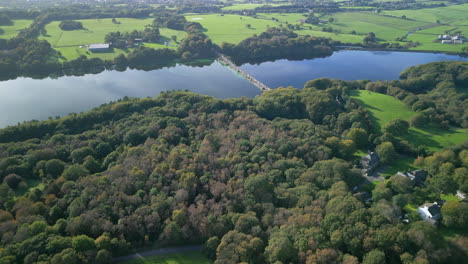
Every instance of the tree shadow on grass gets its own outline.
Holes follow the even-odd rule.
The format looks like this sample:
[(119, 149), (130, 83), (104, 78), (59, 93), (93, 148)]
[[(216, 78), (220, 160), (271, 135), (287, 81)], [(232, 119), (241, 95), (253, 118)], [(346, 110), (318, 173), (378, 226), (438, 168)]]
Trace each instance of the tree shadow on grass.
[[(439, 149), (443, 147), (439, 142), (433, 139), (429, 136), (422, 133), (414, 129), (409, 129), (408, 134), (403, 137), (406, 140), (412, 144), (416, 146), (425, 146), (431, 148), (435, 148)], [(446, 133), (450, 133), (450, 131), (446, 131)]]
[[(379, 131), (381, 131), (381, 127), (382, 128), (379, 120), (374, 114), (371, 110), (379, 111), (382, 112), (383, 110), (367, 104), (365, 103), (361, 100), (357, 98), (352, 98), (355, 99), (360, 106), (367, 109), (371, 120), (375, 128)], [(354, 95), (358, 95), (356, 94), (351, 94)]]

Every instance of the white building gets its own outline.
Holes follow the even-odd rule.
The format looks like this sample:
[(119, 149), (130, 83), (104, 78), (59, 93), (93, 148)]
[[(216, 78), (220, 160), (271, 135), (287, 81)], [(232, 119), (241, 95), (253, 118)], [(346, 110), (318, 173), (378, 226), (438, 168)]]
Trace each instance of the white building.
[(425, 204), (424, 204), (418, 208), (418, 213), (423, 220), (432, 224), (436, 224), (439, 219), (440, 221), (441, 215), (440, 206), (436, 203), (427, 203)]

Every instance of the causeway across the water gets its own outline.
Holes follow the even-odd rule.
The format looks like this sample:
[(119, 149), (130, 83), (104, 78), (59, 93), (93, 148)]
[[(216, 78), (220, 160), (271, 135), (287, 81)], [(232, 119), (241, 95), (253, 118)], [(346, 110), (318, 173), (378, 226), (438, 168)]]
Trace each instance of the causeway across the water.
[(217, 60), (222, 64), (227, 66), (242, 76), (257, 87), (258, 88), (263, 91), (272, 90), (268, 86), (258, 80), (237, 66), (228, 58), (222, 54), (218, 54), (218, 56)]

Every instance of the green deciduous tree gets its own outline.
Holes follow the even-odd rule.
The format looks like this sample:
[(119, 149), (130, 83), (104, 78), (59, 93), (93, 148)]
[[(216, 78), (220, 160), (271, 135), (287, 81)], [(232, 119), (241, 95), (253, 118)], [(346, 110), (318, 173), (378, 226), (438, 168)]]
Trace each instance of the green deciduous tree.
[(377, 147), (376, 149), (381, 161), (386, 164), (391, 164), (397, 158), (397, 154), (393, 145), (391, 142), (384, 142), (378, 146)]
[(94, 249), (95, 248), (95, 244), (93, 239), (85, 235), (78, 235), (80, 236), (73, 237), (72, 240), (72, 246), (76, 251), (81, 252)]

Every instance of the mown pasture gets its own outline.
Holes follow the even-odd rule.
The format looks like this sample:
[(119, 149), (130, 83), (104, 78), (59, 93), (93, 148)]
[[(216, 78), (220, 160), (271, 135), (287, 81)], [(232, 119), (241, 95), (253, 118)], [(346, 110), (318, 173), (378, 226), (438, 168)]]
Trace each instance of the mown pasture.
[(10, 39), (18, 35), (18, 34), (20, 30), (28, 28), (32, 22), (32, 20), (13, 20), (13, 24), (12, 25), (0, 26), (0, 28), (4, 31), (3, 34), (0, 34), (0, 38), (3, 39)]
[[(253, 18), (248, 16), (232, 15), (211, 14), (209, 15), (190, 15), (186, 16), (187, 20), (200, 23), (206, 30), (205, 34), (207, 34), (215, 44), (220, 44), (224, 42), (236, 44), (249, 37), (255, 34), (259, 34), (265, 31), (268, 26), (274, 27), (280, 24), (271, 20)], [(251, 28), (247, 28), (249, 24)]]
[[(105, 36), (109, 33), (118, 31), (123, 32), (130, 32), (134, 30), (144, 30), (145, 26), (150, 25), (153, 19), (149, 18), (145, 19), (119, 18), (117, 20), (119, 24), (113, 23), (111, 19), (95, 19), (77, 20), (83, 23), (84, 30), (63, 31), (59, 26), (60, 21), (54, 21), (45, 26), (46, 34), (39, 38), (49, 41), (54, 48), (61, 53), (64, 58), (69, 60), (77, 58), (82, 55), (104, 59), (112, 59), (119, 55), (128, 52), (123, 50), (115, 49), (111, 52), (99, 53), (88, 52), (85, 46), (94, 43), (104, 43)], [(162, 37), (162, 41), (166, 41), (172, 45), (176, 45), (172, 39), (172, 36), (176, 36), (179, 43), (187, 34), (183, 31), (174, 30), (161, 27), (160, 32)], [(156, 43), (146, 43), (143, 45), (153, 48), (176, 48), (173, 46), (167, 46)]]
[[(371, 113), (374, 123), (379, 129), (391, 120), (398, 119), (408, 120), (416, 113), (409, 109), (404, 103), (393, 97), (383, 94), (367, 91), (360, 90), (352, 92), (352, 97), (358, 99), (358, 102)], [(404, 139), (416, 146), (425, 145), (430, 151), (436, 151), (449, 146), (461, 143), (468, 138), (468, 132), (466, 129), (456, 128), (451, 128), (449, 131), (434, 127), (430, 127), (421, 129), (411, 127), (407, 135), (403, 136)]]
[[(419, 46), (411, 48), (413, 50), (427, 50), (457, 52), (461, 51), (465, 44), (459, 44), (449, 45), (436, 42), (437, 36), (447, 31), (453, 32), (460, 31), (467, 36), (468, 32), (468, 21), (460, 16), (455, 16), (457, 17), (452, 24), (448, 25), (435, 23), (431, 19), (421, 20), (417, 20), (409, 18), (405, 19), (401, 17), (403, 15), (393, 16), (385, 13), (379, 14), (372, 12), (361, 11), (357, 12), (342, 12), (324, 15), (316, 14), (321, 21), (319, 25), (313, 25), (301, 22), (308, 16), (298, 13), (286, 14), (258, 14), (258, 18), (269, 20), (274, 19), (284, 26), (301, 24), (300, 29), (295, 31), (299, 34), (329, 37), (335, 40), (347, 43), (362, 43), (365, 35), (371, 32), (375, 33), (377, 38), (381, 42), (398, 42), (403, 46), (405, 42), (395, 40), (406, 36), (405, 41), (421, 42)], [(331, 27), (335, 32), (322, 32), (323, 27)], [(332, 18), (332, 22), (328, 21)]]
[(414, 10), (402, 10), (386, 11), (382, 11), (382, 14), (398, 17), (405, 16), (409, 19), (419, 21), (423, 21), (431, 23), (436, 23), (438, 19), (441, 23), (456, 24), (467, 20), (468, 8), (468, 4), (464, 4), (462, 5), (454, 5), (450, 6), (433, 8), (429, 8)]

